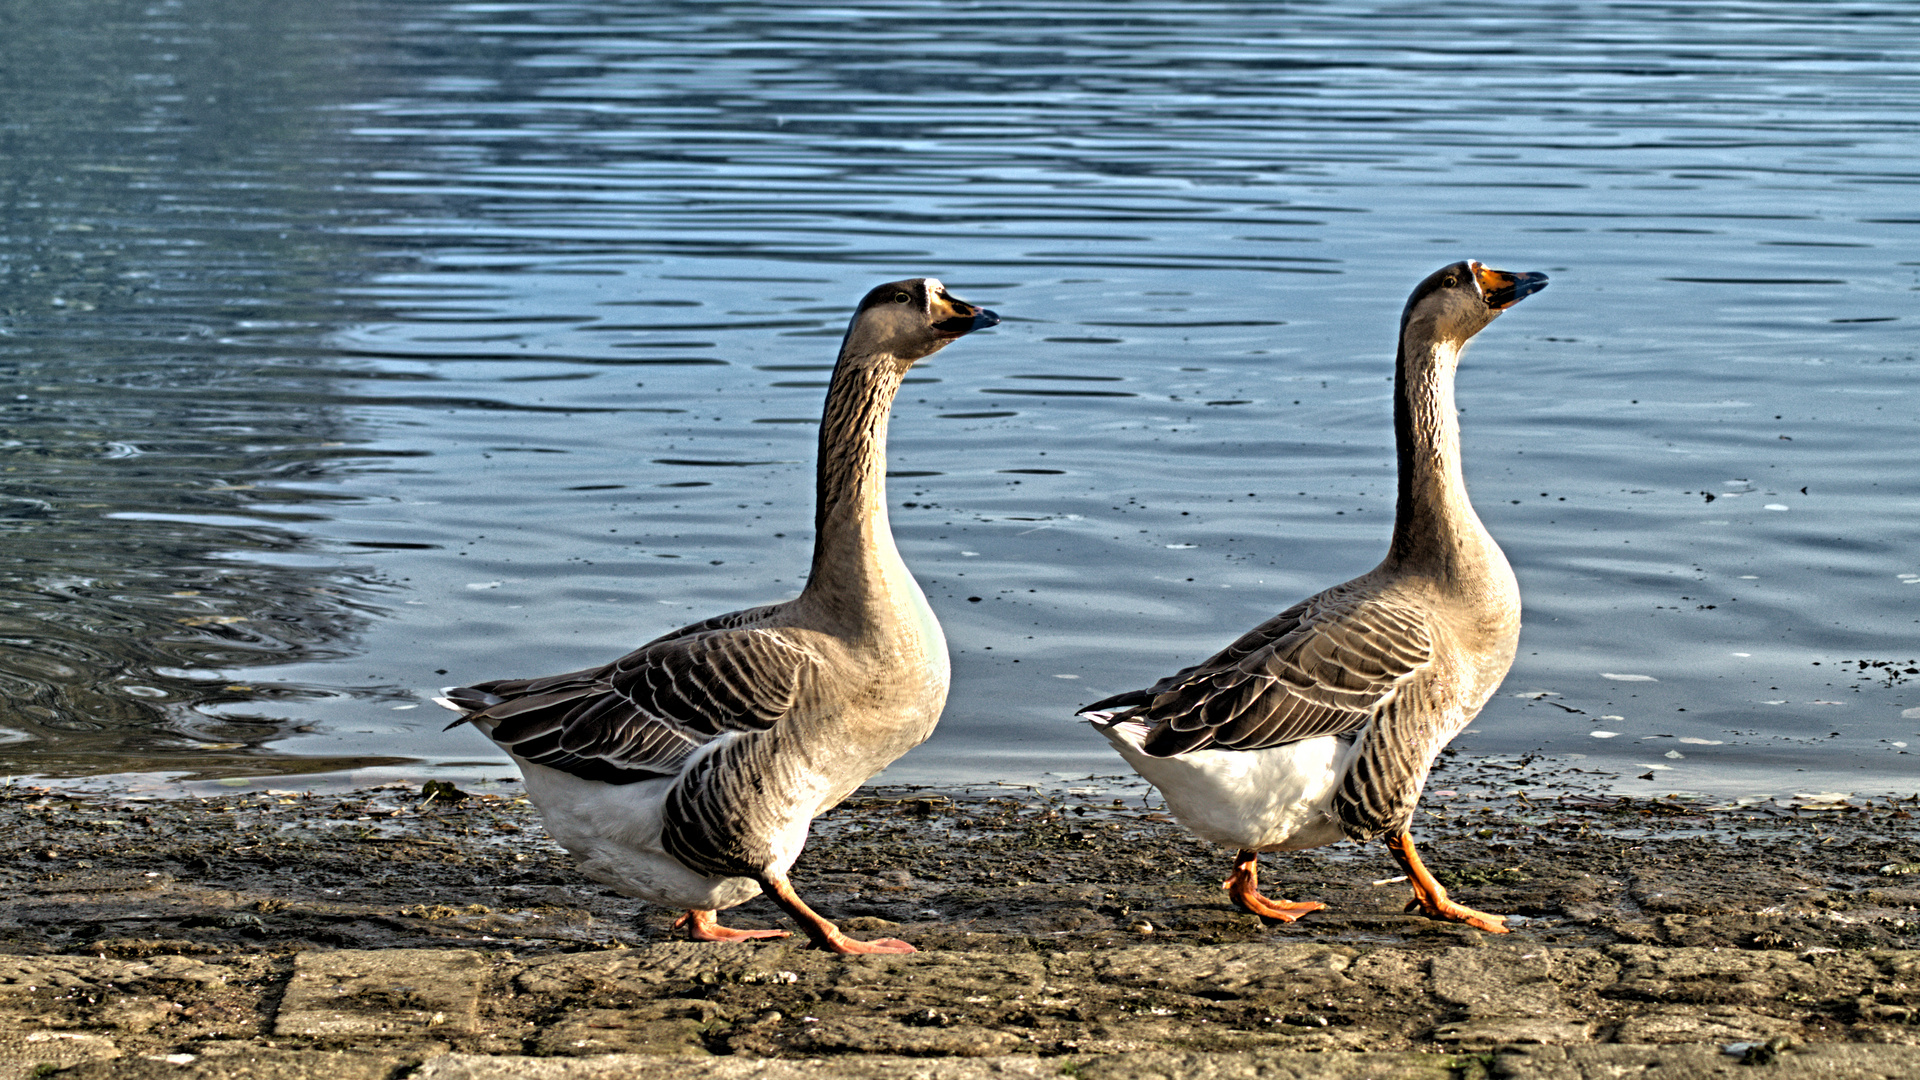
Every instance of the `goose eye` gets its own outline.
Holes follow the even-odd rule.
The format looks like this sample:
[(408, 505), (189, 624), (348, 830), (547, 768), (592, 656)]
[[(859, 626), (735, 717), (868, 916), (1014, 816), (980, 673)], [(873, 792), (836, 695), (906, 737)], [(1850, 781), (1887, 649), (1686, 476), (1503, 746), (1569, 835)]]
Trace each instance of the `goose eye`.
[(1457, 276), (1449, 274), (1442, 280), (1443, 287), (1451, 289), (1459, 286), (1459, 280)]
[(894, 302), (904, 304), (910, 302), (912, 298), (909, 293), (902, 291), (895, 293), (893, 298)]

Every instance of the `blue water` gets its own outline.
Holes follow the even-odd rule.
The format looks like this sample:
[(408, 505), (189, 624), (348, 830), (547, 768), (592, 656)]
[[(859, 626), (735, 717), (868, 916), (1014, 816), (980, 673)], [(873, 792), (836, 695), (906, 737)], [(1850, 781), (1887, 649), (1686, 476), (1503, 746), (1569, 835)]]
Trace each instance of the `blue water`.
[(894, 530), (952, 641), (955, 685), (940, 732), (886, 779), (946, 784), (1121, 772), (1120, 760), (1070, 716), (1078, 705), (1189, 664), (1297, 598), (1368, 569), (1384, 552), (1394, 489), (1389, 400), (1394, 323), (1408, 289), (1431, 269), (1464, 256), (1553, 278), (1476, 340), (1458, 382), (1470, 488), (1522, 581), (1527, 629), (1510, 679), (1458, 747), (1469, 761), (1543, 756), (1563, 782), (1631, 792), (1908, 791), (1920, 773), (1920, 497), (1914, 480), (1920, 231), (1920, 14), (1906, 4), (1391, 4), (696, 4), (364, 2), (311, 12), (240, 0), (113, 6), (4, 2), (0, 271), (1, 529), (0, 654), (5, 772), (325, 783), (510, 774), (507, 760), (425, 701), (442, 684), (585, 667), (689, 620), (793, 594), (810, 552), (812, 426), (850, 306), (876, 282), (928, 274), (1006, 318), (918, 368), (896, 405), (890, 459)]

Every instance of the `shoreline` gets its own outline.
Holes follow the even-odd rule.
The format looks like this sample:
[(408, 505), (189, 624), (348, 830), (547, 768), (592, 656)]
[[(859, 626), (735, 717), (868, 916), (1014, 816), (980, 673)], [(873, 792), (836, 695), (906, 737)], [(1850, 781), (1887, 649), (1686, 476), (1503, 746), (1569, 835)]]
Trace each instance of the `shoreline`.
[[(1081, 784), (963, 790), (869, 787), (820, 820), (793, 877), (802, 894), (858, 936), (901, 936), (923, 950), (909, 957), (836, 958), (792, 944), (704, 945), (674, 937), (669, 914), (581, 878), (512, 784), (425, 799), (415, 784), (327, 794), (249, 792), (205, 799), (76, 794), (53, 787), (0, 789), (9, 882), (0, 931), (0, 1075), (97, 1076), (796, 1076), (800, 1075), (1051, 1076), (1463, 1076), (1748, 1075), (1741, 1061), (1772, 1060), (1767, 1075), (1890, 1076), (1920, 1072), (1920, 799), (1742, 801), (1530, 793), (1516, 771), (1452, 762), (1435, 777), (1415, 834), (1428, 863), (1463, 903), (1516, 916), (1512, 935), (1489, 935), (1402, 912), (1407, 893), (1383, 847), (1346, 845), (1262, 858), (1268, 893), (1330, 904), (1294, 924), (1270, 925), (1230, 907), (1219, 887), (1231, 854), (1195, 841), (1146, 795)], [(779, 911), (760, 898), (728, 914), (733, 926), (786, 926)]]
[[(1629, 762), (1577, 753), (1480, 749), (1456, 744), (1445, 748), (1428, 787), (1428, 798), (1449, 785), (1447, 770), (1471, 776), (1480, 787), (1503, 775), (1516, 787), (1550, 797), (1568, 795), (1646, 799), (1671, 797), (1731, 801), (1793, 798), (1805, 794), (1839, 795), (1857, 799), (1903, 799), (1920, 793), (1920, 781), (1879, 768), (1872, 771), (1815, 765), (1809, 769), (1714, 762), (1694, 746), (1685, 746), (1684, 763)], [(521, 783), (512, 760), (432, 762), (399, 760), (348, 769), (265, 768), (276, 762), (295, 765), (308, 759), (270, 754), (260, 759), (261, 771), (241, 773), (169, 769), (67, 775), (25, 772), (0, 775), (0, 789), (41, 787), (101, 797), (182, 799), (269, 792), (345, 796), (355, 791), (440, 780), (471, 790), (500, 792)], [(1040, 791), (1093, 786), (1130, 796), (1148, 785), (1103, 746), (1101, 754), (1089, 756), (1102, 767), (1026, 773), (999, 760), (943, 755), (938, 769), (920, 759), (931, 758), (924, 750), (895, 762), (866, 785), (879, 788), (915, 788), (955, 795), (1009, 789)], [(1634, 757), (1660, 758), (1670, 745), (1660, 741)]]

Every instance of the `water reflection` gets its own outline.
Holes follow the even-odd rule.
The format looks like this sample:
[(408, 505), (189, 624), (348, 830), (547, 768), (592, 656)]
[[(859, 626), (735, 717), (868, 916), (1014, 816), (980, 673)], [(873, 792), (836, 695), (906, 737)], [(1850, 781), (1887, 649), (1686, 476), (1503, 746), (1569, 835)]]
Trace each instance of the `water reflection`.
[[(6, 702), (0, 770), (51, 774), (141, 769), (258, 771), (259, 749), (293, 725), (256, 716), (261, 700), (295, 702), (352, 690), (253, 682), (248, 672), (295, 657), (352, 657), (360, 629), (385, 608), (387, 590), (368, 570), (327, 555), (311, 539), (336, 505), (358, 500), (336, 485), (370, 455), (328, 369), (322, 334), (355, 311), (337, 292), (371, 268), (332, 228), (345, 211), (335, 176), (308, 165), (339, 160), (339, 126), (328, 110), (354, 91), (354, 67), (312, 43), (347, 31), (347, 12), (290, 11), (259, 3), (223, 3), (190, 12), (172, 5), (103, 5), (57, 0), (5, 19), (6, 168), (0, 172), (0, 468), (0, 692)], [(335, 769), (379, 754), (278, 763), (275, 770)]]
[(271, 741), (260, 762), (399, 758), (453, 770), (500, 767), (480, 743), (449, 742), (418, 706), (440, 682), (587, 663), (701, 614), (781, 599), (806, 570), (814, 417), (848, 307), (872, 282), (928, 272), (1007, 317), (964, 356), (942, 354), (902, 392), (891, 441), (894, 527), (955, 645), (955, 689), (941, 733), (894, 776), (983, 779), (1118, 766), (1067, 718), (1075, 706), (1213, 648), (1295, 598), (1364, 569), (1383, 551), (1393, 489), (1386, 409), (1392, 321), (1411, 282), (1463, 255), (1553, 272), (1555, 292), (1494, 328), (1460, 374), (1475, 500), (1520, 570), (1529, 626), (1509, 689), (1463, 744), (1476, 753), (1549, 751), (1627, 784), (1643, 741), (1695, 737), (1675, 783), (1801, 783), (1800, 767), (1886, 776), (1916, 682), (1827, 678), (1840, 659), (1886, 662), (1913, 619), (1910, 485), (1915, 137), (1917, 16), (1899, 4), (1854, 4), (1845, 20), (1773, 4), (1477, 5), (995, 3), (987, 6), (384, 2), (295, 11), (235, 0), (118, 7), (59, 0), (7, 22), (4, 217), (0, 527), (8, 530), (8, 692), (22, 704), (9, 768), (70, 767), (171, 752), (213, 768)]

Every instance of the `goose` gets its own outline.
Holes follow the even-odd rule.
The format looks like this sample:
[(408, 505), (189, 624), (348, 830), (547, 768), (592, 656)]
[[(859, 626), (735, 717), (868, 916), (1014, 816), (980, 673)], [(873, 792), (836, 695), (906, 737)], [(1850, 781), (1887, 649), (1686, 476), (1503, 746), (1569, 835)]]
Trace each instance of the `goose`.
[(1204, 840), (1238, 851), (1224, 887), (1235, 904), (1258, 915), (1288, 923), (1325, 904), (1268, 899), (1258, 891), (1258, 854), (1381, 837), (1409, 880), (1415, 897), (1407, 909), (1496, 933), (1506, 932), (1505, 918), (1455, 903), (1422, 862), (1409, 833), (1410, 820), (1435, 757), (1477, 715), (1512, 665), (1520, 626), (1520, 597), (1513, 570), (1471, 506), (1462, 473), (1453, 381), (1463, 346), (1504, 310), (1546, 285), (1545, 274), (1504, 272), (1467, 259), (1436, 271), (1414, 288), (1401, 316), (1393, 395), (1399, 488), (1391, 542), (1384, 560), (1368, 573), (1303, 600), (1240, 637), (1216, 655), (1142, 689), (1103, 698), (1080, 712), (1163, 797), (1176, 819)]
[(609, 664), (545, 678), (491, 681), (447, 690), (439, 702), (463, 715), (447, 727), (473, 724), (515, 759), (548, 833), (571, 853), (582, 873), (625, 894), (686, 912), (675, 923), (696, 940), (724, 942), (787, 936), (786, 930), (741, 930), (721, 926), (716, 913), (766, 892), (821, 949), (842, 953), (913, 953), (913, 946), (896, 939), (855, 940), (806, 905), (787, 876), (807, 837), (811, 821), (930, 735), (944, 706), (951, 673), (943, 631), (892, 539), (885, 500), (885, 438), (893, 400), (909, 367), (969, 332), (996, 325), (998, 315), (954, 298), (937, 278), (918, 278), (883, 284), (867, 293), (849, 323), (829, 385), (819, 432), (815, 542), (809, 577), (799, 596), (781, 603), (723, 614), (667, 633)]

